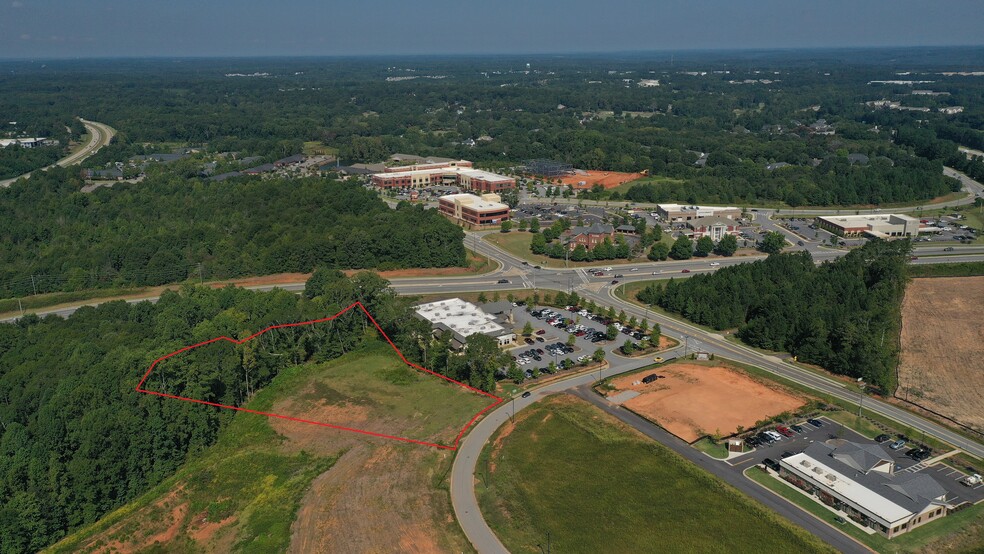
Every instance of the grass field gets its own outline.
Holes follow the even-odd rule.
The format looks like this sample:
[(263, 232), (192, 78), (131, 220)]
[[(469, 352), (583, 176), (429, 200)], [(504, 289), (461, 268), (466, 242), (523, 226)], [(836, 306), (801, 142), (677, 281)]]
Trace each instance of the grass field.
[(830, 552), (826, 546), (718, 480), (579, 399), (559, 395), (520, 413), (515, 425), (503, 427), (483, 453), (476, 487), (484, 518), (512, 553), (536, 553), (546, 546), (548, 531), (553, 551), (594, 553), (651, 552), (738, 552), (752, 550), (763, 552)]
[(835, 521), (836, 515), (822, 506), (814, 499), (808, 497), (770, 475), (758, 467), (751, 467), (744, 473), (747, 477), (778, 494), (822, 520), (837, 528), (876, 551), (883, 554), (947, 552), (980, 552), (984, 544), (984, 504), (977, 505), (946, 517), (889, 540), (879, 535), (868, 535), (849, 523), (842, 524)]
[(910, 278), (932, 277), (958, 277), (977, 276), (984, 275), (984, 262), (966, 262), (964, 263), (930, 264), (926, 265), (911, 265), (907, 266), (907, 273)]
[[(453, 454), (448, 451), (246, 413), (237, 413), (216, 444), (191, 458), (177, 474), (138, 499), (54, 546), (55, 552), (135, 551), (184, 552), (209, 551), (282, 552), (289, 549), (300, 552), (411, 551), (414, 544), (424, 551), (472, 551), (453, 518), (447, 481)], [(488, 402), (488, 398), (464, 391), (437, 378), (408, 368), (379, 340), (329, 363), (296, 366), (281, 373), (246, 406), (252, 409), (282, 413), (434, 441), (451, 440), (470, 417)]]
[(661, 176), (653, 176), (651, 177), (646, 177), (625, 183), (608, 190), (609, 193), (613, 192), (617, 192), (624, 196), (625, 193), (634, 186), (645, 184), (677, 184), (684, 183), (684, 180)]

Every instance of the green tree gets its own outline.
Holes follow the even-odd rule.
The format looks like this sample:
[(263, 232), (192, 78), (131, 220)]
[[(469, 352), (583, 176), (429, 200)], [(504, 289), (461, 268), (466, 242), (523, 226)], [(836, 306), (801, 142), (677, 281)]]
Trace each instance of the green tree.
[(738, 247), (737, 239), (734, 235), (726, 234), (718, 243), (714, 248), (714, 252), (719, 255), (729, 257), (734, 255)]
[(674, 243), (671, 248), (669, 254), (670, 257), (677, 260), (686, 260), (692, 258), (693, 254), (693, 243), (690, 238), (685, 235), (681, 235)]
[(518, 225), (518, 229), (521, 233), (527, 230), (527, 220), (523, 219), (521, 220), (520, 220)]
[(628, 355), (632, 354), (636, 348), (634, 343), (630, 340), (626, 340), (624, 344), (622, 345), (621, 350), (623, 354)]
[(534, 332), (534, 328), (530, 322), (526, 322), (522, 330), (522, 335), (526, 336), (530, 336)]
[(759, 244), (759, 250), (768, 254), (774, 254), (782, 251), (786, 244), (785, 239), (781, 233), (774, 231), (769, 231), (764, 235)]
[(662, 242), (656, 242), (652, 246), (648, 255), (648, 259), (654, 261), (661, 261), (666, 260), (670, 253), (670, 248)]
[(592, 360), (597, 363), (600, 363), (604, 361), (606, 356), (606, 353), (604, 349), (599, 347), (594, 352), (592, 356)]
[(541, 255), (546, 252), (547, 245), (547, 241), (545, 237), (542, 233), (537, 232), (532, 236), (530, 248), (532, 253)]
[(534, 233), (540, 233), (540, 223), (539, 219), (534, 217), (535, 218), (531, 218), (529, 225), (529, 232)]
[(606, 337), (609, 341), (613, 340), (617, 338), (619, 331), (613, 324), (609, 324), (606, 329)]
[(569, 346), (574, 346), (576, 342), (576, 336), (573, 334), (569, 334), (566, 343)]
[(511, 361), (509, 369), (507, 373), (507, 377), (512, 380), (516, 383), (521, 383), (525, 378), (525, 372), (517, 365), (515, 361)]
[(626, 322), (627, 316), (627, 315), (623, 308), (618, 314), (617, 318), (616, 318), (619, 322), (624, 324)]
[(713, 241), (710, 237), (705, 235), (700, 238), (696, 243), (695, 252), (696, 256), (701, 257), (706, 257), (713, 251), (714, 247)]
[(486, 303), (488, 302), (488, 298), (486, 297), (485, 292), (480, 292), (477, 298), (478, 302), (481, 303)]
[(649, 327), (649, 323), (647, 319), (642, 319), (639, 325), (639, 331), (644, 334), (648, 333)]
[(503, 233), (507, 233), (511, 231), (513, 224), (511, 220), (506, 220), (501, 223), (501, 232)]

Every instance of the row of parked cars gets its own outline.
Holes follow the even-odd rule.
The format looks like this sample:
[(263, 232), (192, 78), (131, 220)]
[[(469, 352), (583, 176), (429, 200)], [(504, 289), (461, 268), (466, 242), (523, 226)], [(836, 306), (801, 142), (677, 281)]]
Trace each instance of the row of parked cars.
[[(899, 434), (893, 442), (891, 435), (882, 434), (875, 437), (875, 442), (882, 444), (890, 441), (889, 448), (893, 450), (900, 450), (908, 444), (908, 437)], [(905, 455), (918, 462), (926, 459), (930, 457), (933, 452), (928, 447), (922, 446), (918, 446), (906, 452)]]
[(745, 443), (752, 448), (774, 444), (786, 438), (792, 438), (799, 434), (805, 433), (808, 429), (807, 425), (817, 428), (823, 427), (824, 423), (820, 420), (809, 417), (803, 425), (797, 424), (787, 426), (779, 425), (773, 430), (765, 430), (746, 438)]

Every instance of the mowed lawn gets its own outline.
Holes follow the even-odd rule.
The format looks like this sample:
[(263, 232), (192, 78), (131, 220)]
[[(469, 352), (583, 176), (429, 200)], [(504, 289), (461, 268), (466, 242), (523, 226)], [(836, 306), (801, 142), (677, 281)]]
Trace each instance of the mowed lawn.
[(668, 450), (579, 399), (567, 395), (553, 397), (521, 413), (514, 427), (505, 426), (484, 451), (476, 487), (485, 519), (512, 553), (539, 552), (546, 548), (548, 531), (552, 552), (616, 553), (669, 552), (833, 552), (825, 544)]

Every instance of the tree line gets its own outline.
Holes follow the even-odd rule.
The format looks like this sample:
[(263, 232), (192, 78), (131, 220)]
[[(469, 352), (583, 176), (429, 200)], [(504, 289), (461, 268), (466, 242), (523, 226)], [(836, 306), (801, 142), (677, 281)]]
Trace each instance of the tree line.
[[(35, 552), (127, 503), (173, 474), (189, 458), (214, 443), (235, 412), (136, 392), (135, 387), (153, 360), (186, 346), (220, 336), (242, 339), (271, 325), (324, 318), (360, 301), (407, 359), (487, 391), (494, 389), (494, 373), (506, 365), (506, 357), (487, 336), (469, 338), (469, 351), (463, 357), (447, 352), (447, 336), (433, 341), (429, 324), (413, 315), (410, 298), (397, 296), (377, 274), (365, 271), (350, 279), (337, 269), (315, 271), (301, 297), (282, 290), (260, 293), (230, 286), (222, 289), (188, 286), (164, 293), (158, 302), (130, 304), (117, 301), (80, 309), (68, 318), (27, 316), (12, 324), (0, 324), (0, 551), (7, 553)], [(143, 385), (144, 389), (240, 407), (284, 369), (299, 364), (331, 360), (381, 338), (370, 321), (356, 308), (329, 322), (273, 330), (240, 345), (222, 342), (200, 347), (160, 362)]]
[(292, 180), (243, 178), (216, 183), (165, 175), (134, 184), (121, 183), (86, 194), (79, 191), (81, 184), (73, 169), (53, 169), (0, 192), (0, 297), (111, 286), (159, 285), (194, 278), (223, 278), (291, 272), (309, 272), (319, 265), (356, 269), (369, 268), (445, 267), (466, 265), (462, 230), (435, 212), (405, 203), (392, 210), (372, 192), (353, 184), (318, 178)]
[(752, 346), (795, 354), (801, 361), (817, 364), (835, 373), (861, 378), (885, 391), (893, 391), (896, 382), (895, 370), (898, 353), (896, 335), (899, 331), (901, 302), (906, 282), (906, 267), (911, 246), (908, 241), (889, 242), (874, 240), (838, 259), (816, 266), (807, 252), (771, 254), (767, 259), (723, 268), (712, 274), (703, 274), (681, 281), (671, 279), (665, 284), (654, 283), (638, 293), (638, 299), (718, 330), (736, 329), (738, 337)]

